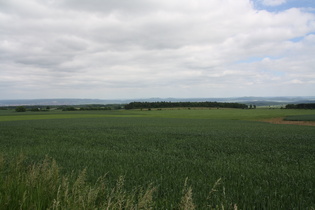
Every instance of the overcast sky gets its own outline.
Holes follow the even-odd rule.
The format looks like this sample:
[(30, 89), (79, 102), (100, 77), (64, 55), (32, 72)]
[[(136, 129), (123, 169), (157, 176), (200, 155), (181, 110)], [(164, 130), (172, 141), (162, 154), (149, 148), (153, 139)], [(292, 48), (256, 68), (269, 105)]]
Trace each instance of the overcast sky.
[(0, 99), (69, 98), (129, 99), (136, 98), (167, 97), (187, 98), (206, 97), (262, 96), (315, 96), (315, 0), (309, 0), (26, 0), (0, 0)]

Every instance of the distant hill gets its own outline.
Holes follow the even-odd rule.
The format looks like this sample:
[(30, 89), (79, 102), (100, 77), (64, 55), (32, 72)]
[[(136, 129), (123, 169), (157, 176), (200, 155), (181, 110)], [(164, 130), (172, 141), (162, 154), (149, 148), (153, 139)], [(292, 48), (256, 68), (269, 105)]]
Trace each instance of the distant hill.
[(162, 101), (169, 102), (222, 102), (231, 102), (248, 104), (252, 104), (258, 106), (268, 106), (288, 104), (311, 103), (315, 103), (315, 96), (311, 96), (309, 97), (242, 97), (220, 98), (153, 98), (131, 99), (78, 99), (30, 99), (4, 100), (0, 100), (0, 106), (6, 106), (37, 105), (73, 105), (96, 104), (126, 104), (132, 102), (158, 102)]
[(0, 106), (10, 106), (31, 105), (29, 106), (36, 105), (74, 105), (93, 104), (117, 104), (128, 103), (128, 101), (120, 100), (111, 100), (91, 99), (22, 99), (20, 100), (0, 100)]

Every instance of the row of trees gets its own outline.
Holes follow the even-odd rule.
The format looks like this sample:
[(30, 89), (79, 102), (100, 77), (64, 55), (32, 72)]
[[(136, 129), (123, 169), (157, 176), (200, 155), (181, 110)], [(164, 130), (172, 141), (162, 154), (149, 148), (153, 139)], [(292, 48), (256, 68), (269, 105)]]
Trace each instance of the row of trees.
[(27, 107), (23, 106), (19, 106), (15, 108), (15, 111), (18, 112), (33, 111), (49, 111), (50, 109), (50, 107), (49, 106), (45, 107), (39, 107), (29, 106)]
[(132, 102), (126, 105), (125, 104), (125, 109), (130, 109), (157, 108), (169, 108), (188, 107), (200, 107), (219, 108), (238, 108), (245, 109), (249, 107), (245, 104), (235, 103), (231, 103), (211, 102), (168, 102), (162, 101), (164, 102)]
[(315, 103), (309, 103), (305, 104), (290, 104), (286, 105), (286, 109), (315, 109)]

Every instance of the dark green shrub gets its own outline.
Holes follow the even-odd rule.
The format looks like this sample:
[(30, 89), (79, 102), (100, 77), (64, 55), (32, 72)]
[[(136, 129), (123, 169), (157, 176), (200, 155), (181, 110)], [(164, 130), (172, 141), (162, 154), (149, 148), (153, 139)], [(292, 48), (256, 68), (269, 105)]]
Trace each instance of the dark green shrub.
[(20, 106), (16, 107), (15, 111), (18, 112), (25, 112), (26, 110), (27, 109), (23, 106)]

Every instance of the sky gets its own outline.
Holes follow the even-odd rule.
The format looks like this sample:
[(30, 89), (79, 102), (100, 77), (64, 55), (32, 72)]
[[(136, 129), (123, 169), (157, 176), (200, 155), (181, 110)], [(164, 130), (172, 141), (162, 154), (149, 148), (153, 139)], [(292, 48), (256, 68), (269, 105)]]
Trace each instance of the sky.
[(108, 99), (159, 98), (195, 98), (258, 96), (315, 96), (315, 0), (309, 0), (26, 0), (0, 0), (0, 99), (89, 98)]

